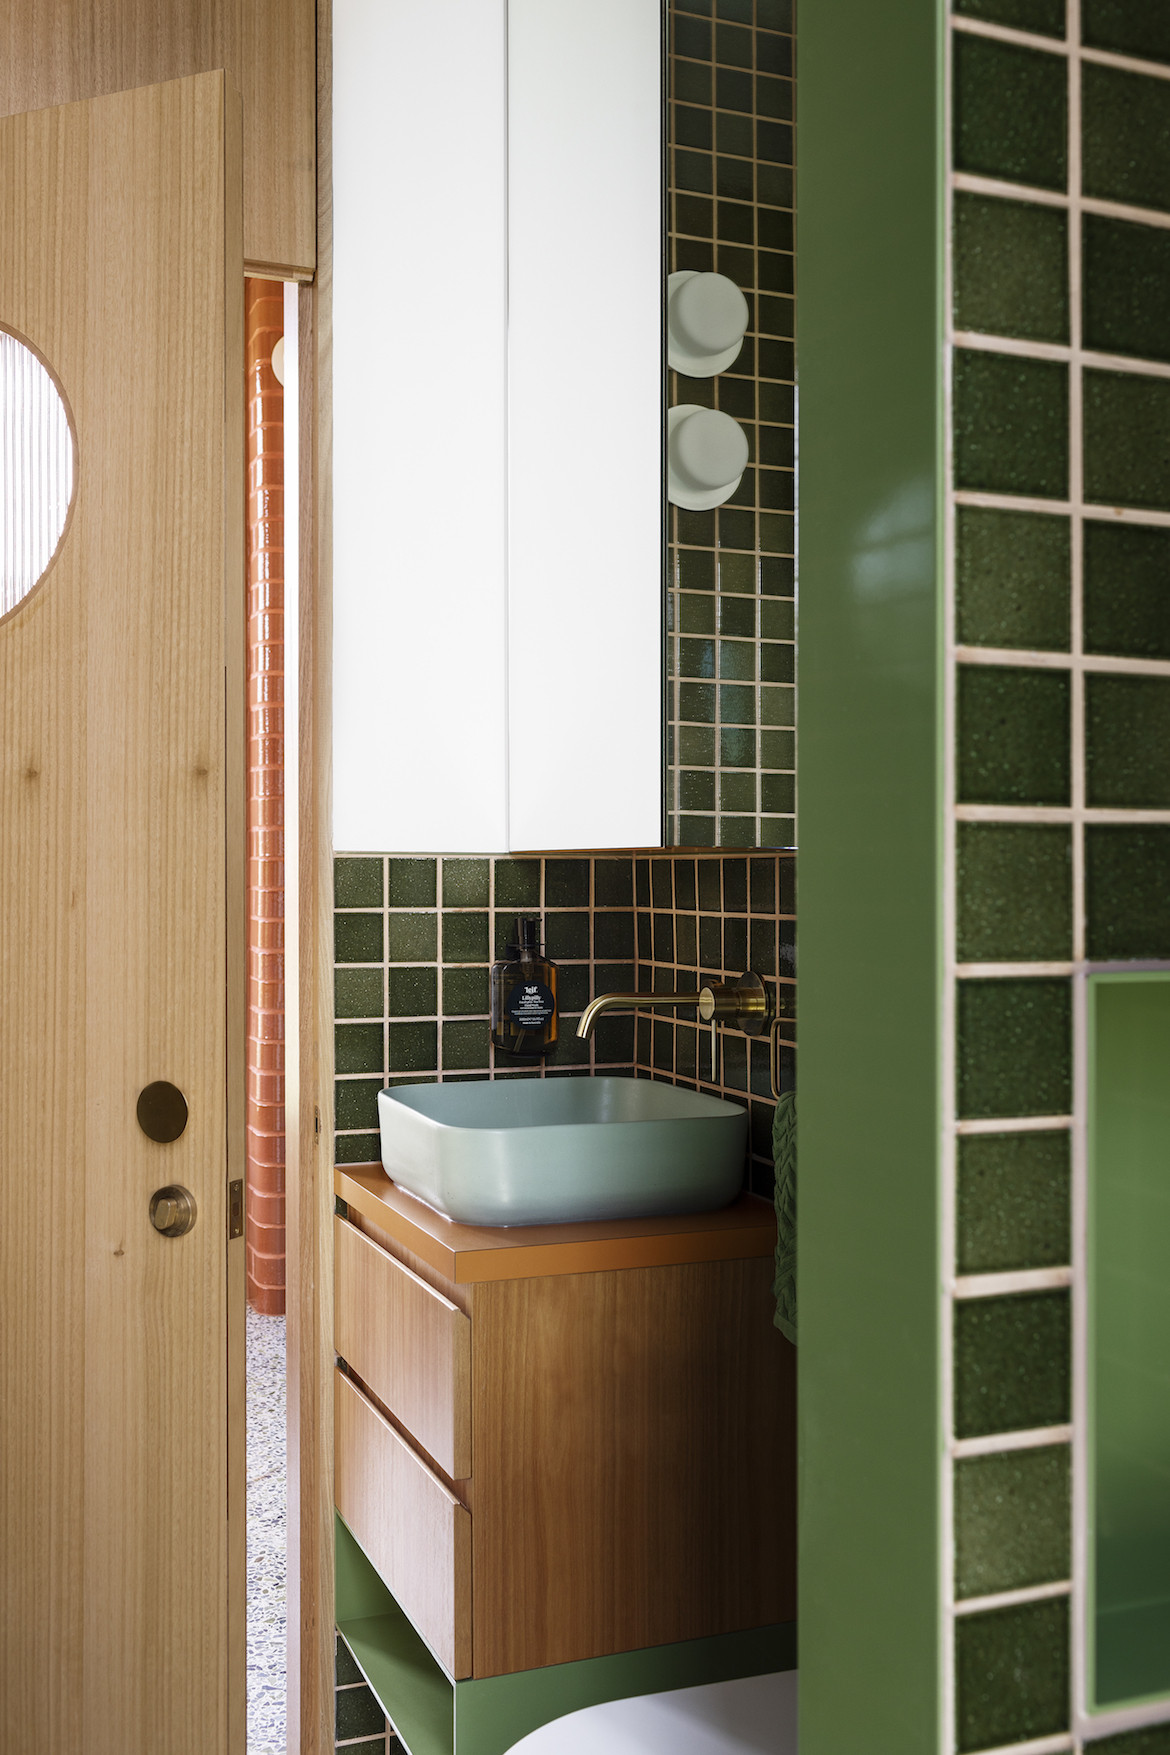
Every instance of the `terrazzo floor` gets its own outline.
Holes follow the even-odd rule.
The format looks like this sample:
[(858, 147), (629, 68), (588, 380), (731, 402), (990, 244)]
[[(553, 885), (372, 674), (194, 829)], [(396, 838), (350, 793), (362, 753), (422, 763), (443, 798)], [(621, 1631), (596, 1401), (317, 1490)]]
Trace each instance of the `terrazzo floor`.
[(285, 1318), (258, 1314), (249, 1305), (246, 1319), (247, 1425), (247, 1755), (286, 1755), (286, 1453)]

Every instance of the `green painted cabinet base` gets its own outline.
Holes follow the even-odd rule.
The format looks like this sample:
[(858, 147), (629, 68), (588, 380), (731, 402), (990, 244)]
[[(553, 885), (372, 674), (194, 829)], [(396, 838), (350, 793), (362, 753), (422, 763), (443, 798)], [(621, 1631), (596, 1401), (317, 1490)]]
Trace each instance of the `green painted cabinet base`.
[(336, 1519), (336, 1612), (339, 1631), (410, 1755), (504, 1755), (518, 1740), (541, 1725), (580, 1708), (638, 1695), (790, 1669), (796, 1665), (795, 1624), (789, 1623), (479, 1680), (451, 1681), (424, 1644), (341, 1519)]

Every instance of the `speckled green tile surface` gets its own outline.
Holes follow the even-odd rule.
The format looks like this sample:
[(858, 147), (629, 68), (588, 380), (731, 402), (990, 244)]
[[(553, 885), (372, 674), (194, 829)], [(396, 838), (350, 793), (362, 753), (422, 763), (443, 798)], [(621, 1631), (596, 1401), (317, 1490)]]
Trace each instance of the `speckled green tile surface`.
[(971, 979), (958, 982), (957, 1007), (957, 1074), (959, 1115), (964, 1118), (1021, 1117), (1069, 1113), (1071, 1106), (1071, 992), (1067, 980), (1045, 979)]
[(1065, 0), (963, 0), (954, 8), (958, 14), (1032, 33), (1063, 37), (1065, 30)]
[(954, 439), (955, 483), (959, 489), (1063, 500), (1068, 494), (1068, 369), (1063, 363), (957, 348), (954, 365)]
[(334, 905), (338, 908), (381, 908), (383, 904), (383, 862), (382, 858), (340, 857), (334, 861)]
[(1086, 370), (1084, 374), (1084, 491), (1088, 503), (1160, 510), (1170, 509), (1170, 381), (1127, 373)]
[(1002, 1272), (1068, 1265), (1071, 1260), (1070, 1178), (1070, 1135), (1066, 1129), (1015, 1133), (968, 1135), (959, 1140), (956, 1230), (956, 1265), (960, 1274)]
[(956, 638), (960, 644), (1040, 650), (1068, 650), (1070, 637), (1070, 538), (1068, 518), (981, 508), (959, 507), (956, 518)]
[(1092, 960), (1170, 959), (1170, 825), (1149, 824), (1145, 825), (1090, 825), (1086, 828), (1085, 869), (1087, 922), (1086, 953)]
[(1159, 227), (1135, 224), (1087, 212), (1083, 217), (1083, 345), (1103, 353), (1127, 355), (1164, 362), (1170, 361), (1170, 231)]
[(954, 1360), (955, 1434), (961, 1438), (1062, 1425), (1070, 1419), (1071, 1337), (1069, 1298), (1065, 1290), (961, 1301), (955, 1307)]
[(1089, 806), (1132, 810), (1170, 808), (1170, 678), (1097, 674), (1086, 677), (1086, 799)]
[(1170, 1755), (1170, 1725), (1163, 1724), (1099, 1740), (1088, 1746), (1092, 1755)]
[(1170, 63), (1170, 14), (1164, 6), (1147, 0), (1081, 0), (1081, 34), (1083, 43), (1087, 46), (1135, 57)]
[(958, 670), (957, 773), (958, 798), (963, 803), (1067, 805), (1070, 794), (1070, 679), (1065, 671), (967, 665)]
[(1084, 531), (1084, 644), (1087, 652), (1120, 656), (1170, 658), (1170, 530), (1087, 520)]
[(954, 41), (954, 163), (958, 170), (1059, 191), (1065, 187), (1067, 175), (1067, 73), (1064, 58), (990, 39), (957, 32)]
[(1058, 1445), (959, 1460), (955, 1467), (955, 1592), (960, 1599), (1062, 1581), (1070, 1576), (1070, 1447)]
[(1069, 1725), (1069, 1603), (1063, 1598), (959, 1618), (955, 1626), (958, 1749), (963, 1752), (995, 1748), (1064, 1731)]
[(1064, 211), (1040, 205), (959, 192), (955, 196), (953, 244), (954, 318), (956, 329), (1059, 342), (1068, 341), (1067, 217)]
[(1127, 205), (1165, 210), (1170, 208), (1170, 82), (1086, 61), (1082, 63), (1083, 147), (1083, 193)]
[(960, 962), (1061, 960), (1072, 955), (1072, 865), (1070, 829), (1057, 825), (959, 824), (957, 831), (957, 955)]

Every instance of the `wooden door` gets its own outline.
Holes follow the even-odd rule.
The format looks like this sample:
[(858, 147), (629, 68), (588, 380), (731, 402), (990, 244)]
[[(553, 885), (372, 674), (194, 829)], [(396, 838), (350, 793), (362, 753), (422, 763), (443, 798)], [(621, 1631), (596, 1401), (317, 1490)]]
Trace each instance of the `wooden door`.
[[(0, 120), (0, 324), (31, 345), (54, 374), (73, 419), (77, 472), (71, 520), (44, 580), (0, 621), (0, 1432), (0, 1747), (14, 1755), (231, 1755), (243, 1749), (242, 1241), (228, 1243), (228, 1182), (242, 1174), (243, 637), (243, 297), (239, 102), (221, 72)], [(154, 1080), (173, 1081), (190, 1105), (187, 1129), (169, 1145), (148, 1139), (135, 1118), (138, 1093)], [(173, 1182), (193, 1192), (199, 1216), (188, 1236), (164, 1237), (149, 1222), (151, 1192)]]

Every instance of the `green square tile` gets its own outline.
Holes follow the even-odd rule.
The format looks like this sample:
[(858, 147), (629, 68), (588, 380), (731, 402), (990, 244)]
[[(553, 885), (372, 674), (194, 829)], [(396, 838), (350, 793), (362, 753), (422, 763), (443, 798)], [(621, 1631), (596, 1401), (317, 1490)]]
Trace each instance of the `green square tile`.
[(795, 793), (796, 779), (794, 774), (762, 774), (761, 779), (761, 811), (770, 814), (791, 815), (795, 809)]
[(681, 726), (678, 735), (678, 762), (685, 766), (713, 766), (715, 761), (715, 730), (702, 726)]
[(759, 543), (761, 551), (766, 555), (792, 556), (794, 550), (795, 521), (792, 514), (779, 514), (761, 513)]
[(590, 989), (590, 969), (586, 963), (574, 964), (565, 963), (559, 966), (557, 985), (557, 1004), (562, 1018), (579, 1015), (584, 1009), (592, 996)]
[(486, 1069), (489, 1065), (490, 1038), (488, 1020), (445, 1021), (442, 1025), (442, 1051), (444, 1071)]
[(418, 962), (435, 961), (437, 956), (437, 916), (433, 913), (392, 913), (387, 916), (387, 955), (390, 962)]
[(795, 723), (795, 688), (769, 685), (760, 690), (760, 725), (765, 726), (793, 727)]
[(373, 1693), (365, 1686), (338, 1689), (336, 1696), (336, 1733), (338, 1742), (376, 1733), (385, 1734), (386, 1720)]
[[(719, 820), (718, 839), (719, 846), (751, 848), (758, 845), (758, 832), (754, 816), (733, 816), (721, 815)], [(745, 958), (738, 958), (736, 962), (746, 962)]]
[(1063, 826), (1039, 825), (959, 824), (957, 834), (957, 958), (962, 962), (1034, 961), (1066, 959), (1072, 956), (1072, 866), (1071, 829)]
[(1060, 805), (1070, 802), (1070, 677), (1066, 671), (967, 665), (958, 667), (957, 777), (958, 799), (965, 803)]
[(703, 593), (686, 592), (679, 595), (679, 627), (682, 634), (694, 636), (714, 635), (716, 596)]
[(962, 0), (954, 7), (958, 14), (1036, 34), (1063, 37), (1065, 33), (1065, 0)]
[(705, 858), (698, 861), (698, 903), (702, 912), (720, 913), (722, 905), (722, 863), (719, 859)]
[(762, 595), (780, 598), (793, 598), (795, 591), (795, 573), (793, 560), (776, 557), (762, 557), (760, 563), (759, 589)]
[(487, 907), (490, 900), (490, 862), (487, 858), (469, 859), (448, 859), (443, 860), (442, 896), (444, 907)]
[(631, 907), (633, 898), (632, 885), (632, 861), (627, 859), (599, 859), (595, 861), (594, 876), (595, 903), (598, 910), (613, 908), (621, 909)]
[(955, 354), (954, 395), (955, 485), (960, 489), (1064, 500), (1068, 493), (1068, 367), (1058, 362), (960, 349)]
[(749, 910), (748, 892), (749, 872), (748, 862), (739, 858), (723, 859), (723, 907), (726, 914), (746, 914)]
[(388, 977), (388, 1016), (393, 1017), (434, 1017), (438, 1012), (437, 989), (437, 970), (433, 967), (391, 967)]
[(459, 913), (444, 912), (442, 919), (442, 954), (444, 963), (473, 963), (484, 964), (490, 961), (489, 916), (485, 912)]
[(1170, 82), (1086, 61), (1082, 65), (1083, 148), (1083, 194), (1138, 207), (1170, 210)]
[(383, 904), (383, 885), (384, 881), (383, 862), (381, 858), (339, 857), (334, 860), (334, 905), (338, 908), (381, 908)]
[(1067, 183), (1067, 62), (1061, 57), (966, 33), (954, 33), (954, 159), (957, 170), (1063, 192)]
[(1131, 657), (1170, 658), (1170, 530), (1093, 520), (1087, 520), (1084, 529), (1084, 576), (1083, 599), (1084, 645), (1087, 652)]
[(1068, 1265), (1071, 1261), (1070, 1204), (1070, 1134), (1064, 1129), (1016, 1133), (967, 1135), (959, 1140), (956, 1242), (958, 1271), (963, 1274), (1002, 1272)]
[(391, 907), (432, 908), (436, 901), (436, 860), (430, 859), (392, 858), (389, 862), (388, 902)]
[(752, 682), (756, 679), (757, 644), (754, 640), (745, 641), (719, 640), (719, 674), (723, 681)]
[(760, 603), (760, 634), (763, 639), (792, 641), (796, 638), (795, 615), (795, 606), (792, 601), (780, 599), (762, 599)]
[(677, 551), (678, 579), (680, 590), (714, 593), (716, 587), (716, 559), (714, 551), (682, 548)]
[(1151, 0), (1081, 0), (1081, 38), (1085, 46), (1170, 64), (1170, 15), (1162, 5), (1151, 4)]
[(1067, 343), (1069, 332), (1067, 237), (1067, 215), (1060, 209), (960, 192), (955, 196), (953, 241), (954, 319), (958, 330)]
[(590, 864), (589, 859), (551, 859), (546, 863), (545, 884), (545, 907), (569, 907), (588, 906), (590, 902)]
[(760, 646), (760, 673), (761, 681), (775, 683), (793, 683), (795, 679), (795, 646), (790, 643), (763, 641)]
[(679, 806), (685, 812), (705, 812), (715, 810), (716, 775), (710, 771), (682, 769), (679, 775)]
[(383, 1014), (383, 969), (341, 969), (335, 971), (335, 1017), (339, 1019), (356, 1018), (381, 1018)]
[(757, 734), (754, 728), (726, 728), (720, 731), (719, 764), (725, 768), (755, 768), (757, 761)]
[(388, 1027), (389, 1059), (389, 1071), (393, 1074), (424, 1072), (433, 1072), (437, 1065), (437, 1024), (432, 1023), (390, 1023)]
[(1170, 231), (1088, 213), (1083, 214), (1083, 345), (1095, 351), (1170, 362)]
[(1084, 497), (1091, 504), (1170, 510), (1170, 381), (1129, 374), (1086, 370), (1084, 374)]
[(954, 1480), (955, 1536), (955, 1588), (957, 1598), (975, 1597), (1067, 1580), (1071, 1569), (1070, 1449), (1066, 1444), (964, 1459), (956, 1462)]
[(719, 706), (722, 723), (729, 725), (753, 725), (757, 721), (755, 688), (733, 684), (721, 684), (719, 690)]
[(969, 979), (958, 982), (957, 1013), (958, 1112), (961, 1118), (1019, 1117), (1070, 1113), (1071, 1109), (1071, 995), (1069, 982), (1059, 979)]
[(1123, 809), (1170, 809), (1170, 678), (1097, 674), (1086, 676), (1086, 803), (1091, 807)]
[(957, 1748), (962, 1753), (1033, 1740), (1066, 1731), (1070, 1723), (1069, 1600), (1062, 1597), (959, 1618), (955, 1624)]
[(1051, 1427), (1067, 1423), (1070, 1419), (1071, 1371), (1071, 1326), (1069, 1294), (1061, 1290), (960, 1301), (954, 1311), (954, 1345), (955, 1433), (959, 1438)]
[(721, 593), (755, 594), (757, 585), (758, 563), (754, 555), (723, 552), (719, 558), (719, 589)]
[(340, 1130), (349, 1131), (356, 1130), (378, 1131), (377, 1091), (382, 1088), (380, 1078), (370, 1079), (340, 1079), (335, 1081), (335, 1126)]
[(444, 1016), (486, 1013), (489, 1009), (489, 972), (486, 966), (479, 968), (465, 967), (443, 969), (442, 1004)]
[(502, 860), (495, 861), (495, 887), (494, 904), (496, 908), (533, 909), (539, 907), (541, 888), (541, 866), (539, 860)]
[(956, 636), (960, 644), (1039, 650), (1068, 650), (1070, 645), (1070, 589), (1071, 569), (1069, 520), (1059, 517), (960, 506), (956, 524)]
[(1085, 829), (1087, 956), (1096, 961), (1140, 959), (1170, 959), (1170, 824), (1137, 826), (1089, 825)]
[(383, 1069), (383, 1027), (381, 1023), (362, 1023), (358, 1024), (338, 1024), (335, 1030), (335, 1070), (339, 1073), (381, 1073)]
[(791, 731), (762, 731), (760, 735), (760, 764), (763, 769), (793, 769), (795, 765), (795, 734)]
[(718, 598), (719, 618), (719, 631), (721, 635), (754, 639), (756, 632), (756, 604), (752, 598), (743, 596), (722, 596)]
[(712, 679), (715, 674), (715, 641), (692, 638), (681, 638), (678, 642), (678, 675), (692, 679)]
[(714, 725), (716, 715), (716, 693), (714, 685), (694, 682), (683, 682), (678, 687), (678, 715), (680, 720)]
[(1094, 1741), (1086, 1746), (1092, 1755), (1170, 1755), (1170, 1725), (1163, 1724)]
[(381, 962), (383, 957), (383, 916), (379, 913), (362, 914), (334, 914), (335, 960), (338, 964), (371, 963)]
[(754, 812), (756, 808), (756, 774), (731, 771), (722, 774), (720, 782), (720, 797), (719, 808), (721, 812)]
[(588, 959), (590, 952), (590, 917), (588, 913), (582, 912), (549, 912), (545, 918), (546, 954), (552, 960), (564, 959), (573, 960)]
[(349, 1651), (341, 1636), (337, 1634), (335, 1643), (336, 1651), (336, 1681), (339, 1686), (363, 1681), (362, 1673)]
[(334, 1147), (335, 1161), (339, 1163), (377, 1163), (380, 1159), (380, 1135), (376, 1132), (335, 1136)]

